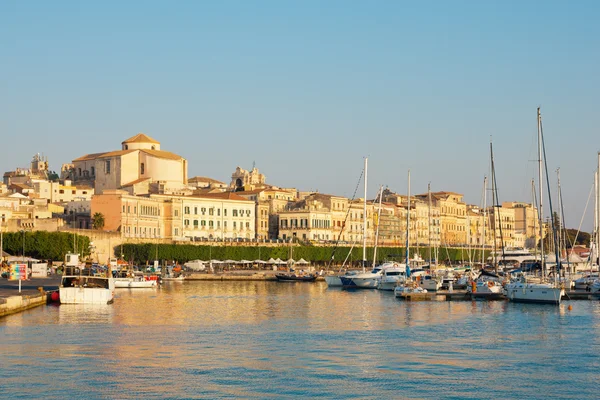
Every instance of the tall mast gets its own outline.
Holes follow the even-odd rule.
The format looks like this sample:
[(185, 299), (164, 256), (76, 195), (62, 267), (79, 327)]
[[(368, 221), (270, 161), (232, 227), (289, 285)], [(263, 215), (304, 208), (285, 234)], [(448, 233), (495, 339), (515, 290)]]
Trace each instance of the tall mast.
[(492, 204), (493, 210), (492, 208), (494, 223), (493, 237), (494, 255), (493, 261), (494, 263), (494, 269), (497, 274), (498, 271), (497, 245), (496, 230), (498, 225), (499, 218), (496, 212), (496, 201), (497, 201), (495, 193), (496, 188), (495, 187), (495, 177), (494, 166), (493, 153), (492, 142), (490, 142), (490, 158), (491, 168), (492, 190)]
[(431, 229), (431, 198), (430, 183), (428, 183), (428, 222), (429, 232), (428, 230), (429, 238), (429, 269), (431, 269), (432, 256)]
[(596, 253), (595, 260), (597, 265), (600, 264), (600, 152), (598, 152), (598, 168), (595, 175), (596, 179), (595, 178), (596, 202), (595, 200), (596, 208), (596, 214), (595, 225), (596, 233), (595, 237), (596, 241), (596, 250), (595, 248)]
[(411, 203), (410, 192), (410, 168), (408, 171), (408, 194), (407, 213), (407, 217), (406, 238), (406, 264), (408, 267), (409, 263), (410, 252), (409, 249), (409, 243), (410, 221), (410, 212), (411, 206), (410, 201)]
[[(535, 259), (537, 259), (537, 255), (538, 249), (536, 237), (537, 237), (537, 232), (536, 219), (538, 218), (533, 218), (533, 226), (534, 246), (534, 255)], [(532, 186), (532, 215), (535, 211), (535, 208), (534, 210), (535, 204), (535, 183), (533, 178), (531, 182)]]
[(362, 262), (363, 272), (365, 272), (366, 262), (367, 264), (366, 255), (367, 231), (367, 175), (368, 159), (369, 158), (365, 157), (364, 168), (365, 172), (364, 181), (364, 196), (363, 219), (363, 258)]
[(374, 270), (376, 265), (378, 240), (380, 223), (381, 210), (382, 206), (382, 200), (383, 186), (380, 186), (379, 195), (379, 202), (377, 216), (377, 222), (376, 229), (374, 247), (373, 258), (373, 262), (372, 266)]
[(546, 272), (545, 261), (543, 227), (543, 191), (542, 187), (543, 183), (542, 156), (542, 150), (541, 127), (541, 116), (540, 109), (538, 106), (537, 111), (537, 117), (538, 139), (538, 175), (539, 205), (539, 209), (538, 213), (540, 225), (540, 260), (542, 268), (542, 273), (545, 277)]
[(483, 216), (482, 239), (482, 252), (481, 256), (482, 260), (482, 270), (485, 266), (485, 251), (486, 235), (486, 231), (487, 209), (486, 211), (487, 203), (487, 176), (484, 177), (483, 194)]

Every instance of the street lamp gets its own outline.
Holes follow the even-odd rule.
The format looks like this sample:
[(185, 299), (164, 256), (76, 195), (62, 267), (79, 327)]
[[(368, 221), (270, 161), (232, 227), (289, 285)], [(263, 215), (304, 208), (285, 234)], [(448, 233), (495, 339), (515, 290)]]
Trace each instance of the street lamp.
[(25, 230), (21, 230), (22, 236), (22, 256), (23, 264), (25, 261), (24, 251), (25, 245)]

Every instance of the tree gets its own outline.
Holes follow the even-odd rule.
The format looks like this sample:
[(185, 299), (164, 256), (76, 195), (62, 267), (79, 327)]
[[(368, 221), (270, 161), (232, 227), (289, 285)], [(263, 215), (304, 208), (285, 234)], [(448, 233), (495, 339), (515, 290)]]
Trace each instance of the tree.
[(104, 228), (105, 222), (104, 216), (102, 213), (96, 212), (92, 217), (92, 223), (93, 229), (98, 230)]

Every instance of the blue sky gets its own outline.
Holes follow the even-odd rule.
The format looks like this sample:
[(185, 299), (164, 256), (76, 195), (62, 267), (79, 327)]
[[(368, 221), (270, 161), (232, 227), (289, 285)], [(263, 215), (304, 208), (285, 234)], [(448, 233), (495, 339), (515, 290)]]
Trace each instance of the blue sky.
[[(373, 197), (380, 183), (404, 194), (410, 167), (412, 192), (424, 192), (431, 181), (432, 189), (464, 192), (466, 202), (480, 204), (484, 174), (489, 174), (489, 140), (493, 138), (500, 201), (531, 201), (530, 179), (536, 174), (536, 107), (542, 107), (548, 162), (555, 197), (556, 168), (560, 167), (566, 218), (570, 227), (578, 227), (593, 179), (599, 145), (596, 112), (599, 105), (600, 3), (589, 1), (429, 1), (415, 2), (393, 1), (203, 1), (55, 2), (6, 0), (0, 3), (0, 128), (3, 150), (0, 171), (26, 166), (35, 152), (48, 156), (52, 170), (84, 154), (119, 149), (121, 141), (141, 131), (162, 142), (162, 148), (189, 159), (189, 176), (202, 175), (228, 182), (236, 166), (250, 169), (254, 161), (270, 184), (351, 196), (361, 171), (364, 155), (369, 157), (369, 196)], [(590, 205), (584, 227), (590, 229), (594, 203)]]

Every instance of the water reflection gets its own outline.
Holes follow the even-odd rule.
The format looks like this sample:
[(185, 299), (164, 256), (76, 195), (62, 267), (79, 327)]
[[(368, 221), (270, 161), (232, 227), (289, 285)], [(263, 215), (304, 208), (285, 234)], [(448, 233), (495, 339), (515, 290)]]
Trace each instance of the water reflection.
[[(95, 307), (69, 305), (38, 308), (0, 320), (0, 331), (4, 339), (0, 362), (4, 391), (10, 397), (25, 390), (25, 397), (64, 398), (66, 392), (72, 397), (145, 398), (196, 398), (333, 397), (388, 398), (409, 397), (428, 398), (451, 397), (457, 398), (526, 397), (593, 398), (598, 360), (600, 310), (597, 302), (576, 302), (573, 308), (514, 304), (505, 302), (407, 302), (395, 299), (391, 293), (368, 290), (347, 291), (327, 288), (325, 284), (254, 282), (187, 282), (180, 284), (167, 284), (155, 290), (143, 291), (130, 290), (118, 291), (115, 304)], [(569, 391), (569, 382), (578, 382), (578, 392)], [(28, 386), (23, 390), (22, 375), (28, 375)], [(573, 359), (582, 360), (575, 369), (570, 366)]]

